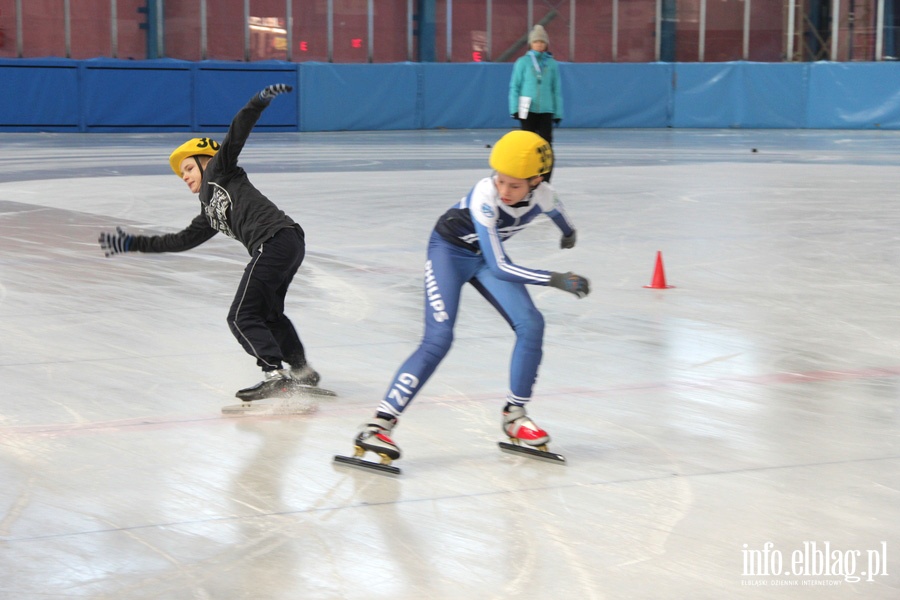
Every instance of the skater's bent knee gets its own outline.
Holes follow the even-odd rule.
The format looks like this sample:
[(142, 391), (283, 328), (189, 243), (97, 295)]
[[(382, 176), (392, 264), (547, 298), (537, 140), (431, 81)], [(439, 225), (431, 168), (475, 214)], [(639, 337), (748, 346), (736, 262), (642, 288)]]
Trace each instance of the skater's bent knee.
[(452, 345), (453, 339), (453, 335), (443, 335), (423, 340), (421, 346), (422, 352), (434, 358), (441, 359), (446, 355)]
[(528, 313), (527, 316), (517, 323), (514, 328), (517, 334), (521, 336), (537, 336), (542, 337), (545, 325), (544, 319), (541, 313), (535, 310)]

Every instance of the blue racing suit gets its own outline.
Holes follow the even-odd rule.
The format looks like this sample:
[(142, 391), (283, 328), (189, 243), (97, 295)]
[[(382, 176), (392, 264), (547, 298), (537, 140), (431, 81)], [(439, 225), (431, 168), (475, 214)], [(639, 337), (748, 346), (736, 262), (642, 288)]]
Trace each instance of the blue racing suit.
[(516, 333), (516, 340), (511, 362), (510, 385), (507, 401), (522, 405), (530, 399), (542, 356), (543, 319), (524, 285), (549, 285), (550, 272), (515, 265), (506, 254), (501, 243), (524, 228), (540, 214), (549, 216), (566, 237), (575, 231), (552, 187), (546, 183), (539, 184), (523, 201), (510, 207), (501, 201), (492, 176), (476, 184), (469, 194), (440, 217), (429, 240), (424, 277), (425, 305), (425, 331), (419, 347), (401, 366), (377, 411), (397, 418), (421, 389), (450, 349), (463, 285), (469, 282), (503, 316)]

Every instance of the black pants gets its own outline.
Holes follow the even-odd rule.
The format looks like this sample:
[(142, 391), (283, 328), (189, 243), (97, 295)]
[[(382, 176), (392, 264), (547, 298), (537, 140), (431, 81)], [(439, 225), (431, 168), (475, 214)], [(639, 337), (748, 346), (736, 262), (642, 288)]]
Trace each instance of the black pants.
[[(552, 149), (553, 141), (553, 113), (529, 113), (527, 117), (520, 121), (522, 130), (530, 131), (538, 134), (550, 144)], [(544, 175), (544, 181), (549, 182), (552, 174), (552, 167), (551, 171)]]
[(284, 312), (284, 301), (290, 284), (305, 256), (305, 242), (302, 230), (297, 227), (289, 227), (281, 230), (259, 247), (246, 267), (227, 317), (229, 328), (247, 353), (255, 357), (259, 366), (265, 371), (281, 368), (284, 361), (295, 367), (306, 365), (305, 351), (293, 325)]

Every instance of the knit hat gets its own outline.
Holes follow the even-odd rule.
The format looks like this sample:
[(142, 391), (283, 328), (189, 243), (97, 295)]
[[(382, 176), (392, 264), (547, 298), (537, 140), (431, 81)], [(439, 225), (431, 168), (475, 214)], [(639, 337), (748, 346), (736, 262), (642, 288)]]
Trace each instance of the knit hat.
[(528, 34), (528, 43), (530, 44), (536, 41), (542, 41), (549, 45), (549, 38), (547, 33), (543, 26), (538, 24), (533, 27), (532, 31)]

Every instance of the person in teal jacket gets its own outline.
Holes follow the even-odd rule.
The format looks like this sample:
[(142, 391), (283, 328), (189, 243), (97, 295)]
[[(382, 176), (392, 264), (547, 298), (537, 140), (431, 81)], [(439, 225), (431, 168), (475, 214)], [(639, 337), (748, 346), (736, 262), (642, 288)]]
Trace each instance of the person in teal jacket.
[[(528, 37), (530, 50), (515, 62), (509, 88), (509, 107), (512, 118), (520, 120), (521, 129), (536, 133), (553, 146), (553, 126), (559, 124), (563, 118), (563, 103), (558, 64), (549, 51), (549, 38), (544, 27), (539, 24), (534, 26)], [(544, 176), (544, 180), (549, 182), (552, 171)]]

